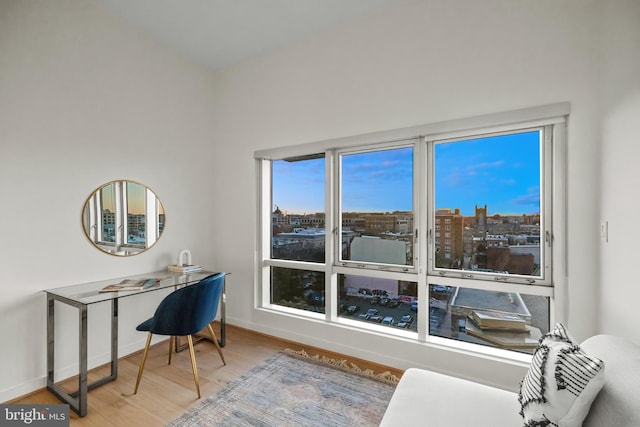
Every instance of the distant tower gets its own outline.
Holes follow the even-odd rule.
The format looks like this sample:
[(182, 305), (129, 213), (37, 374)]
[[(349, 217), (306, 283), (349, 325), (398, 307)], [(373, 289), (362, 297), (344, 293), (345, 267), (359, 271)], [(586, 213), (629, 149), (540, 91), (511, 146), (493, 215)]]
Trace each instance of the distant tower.
[(487, 228), (487, 206), (485, 203), (484, 208), (479, 208), (475, 204), (475, 215), (476, 227), (478, 235), (482, 236), (486, 236)]
[(289, 219), (287, 215), (282, 213), (282, 212), (278, 206), (274, 206), (274, 210), (271, 215), (272, 219), (272, 224), (274, 227), (278, 226), (287, 225)]

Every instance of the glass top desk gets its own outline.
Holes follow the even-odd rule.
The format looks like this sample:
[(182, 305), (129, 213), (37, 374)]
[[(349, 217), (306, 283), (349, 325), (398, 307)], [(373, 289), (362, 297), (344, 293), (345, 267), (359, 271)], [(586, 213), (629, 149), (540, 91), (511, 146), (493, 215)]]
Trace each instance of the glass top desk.
[[(87, 391), (111, 381), (117, 379), (118, 345), (118, 300), (123, 298), (171, 288), (175, 289), (197, 283), (207, 276), (216, 273), (203, 270), (195, 273), (183, 274), (164, 270), (149, 273), (93, 282), (46, 290), (47, 300), (47, 389), (62, 401), (69, 404), (72, 410), (82, 417), (87, 414)], [(78, 390), (70, 393), (64, 390), (60, 385), (55, 383), (54, 375), (55, 331), (55, 301), (69, 305), (78, 309), (79, 319), (79, 367)], [(88, 384), (87, 379), (88, 339), (87, 335), (88, 317), (88, 306), (92, 304), (111, 302), (111, 374)], [(118, 283), (124, 279), (140, 279), (142, 278), (156, 278), (161, 279), (159, 284), (143, 290), (111, 292), (99, 292), (102, 288), (110, 284)], [(220, 345), (225, 346), (225, 286), (223, 280), (223, 288), (220, 307)]]

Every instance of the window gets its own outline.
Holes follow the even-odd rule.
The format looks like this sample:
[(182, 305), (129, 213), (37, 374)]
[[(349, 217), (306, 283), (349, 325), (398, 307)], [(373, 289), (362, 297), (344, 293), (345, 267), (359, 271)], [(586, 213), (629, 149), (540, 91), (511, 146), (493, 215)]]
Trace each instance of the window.
[[(537, 336), (548, 331), (551, 323), (563, 315), (554, 298), (554, 286), (563, 286), (564, 232), (564, 130), (568, 106), (560, 104), (545, 108), (415, 128), (259, 152), (255, 154), (260, 175), (260, 227), (259, 288), (262, 296), (259, 308), (321, 318), (337, 326), (343, 324), (360, 328), (363, 332), (372, 331), (412, 338), (418, 343), (434, 342), (488, 352), (505, 350), (530, 353)], [(490, 330), (477, 319), (482, 316), (511, 317), (514, 322), (500, 325), (520, 330)]]
[(270, 293), (269, 304), (284, 307), (318, 313), (325, 313), (325, 287), (324, 272), (302, 268), (299, 262), (318, 264), (325, 263), (325, 217), (324, 212), (325, 160), (323, 154), (313, 154), (306, 156), (272, 161), (270, 175), (271, 179), (270, 198), (270, 259), (294, 261), (295, 268), (289, 268), (287, 263), (281, 266), (272, 266), (270, 270)]
[(396, 148), (355, 152), (343, 152), (339, 154), (339, 162), (340, 226), (339, 259), (345, 265), (355, 262), (360, 266), (371, 264), (395, 266), (414, 266), (414, 257), (413, 170), (413, 146)]
[[(484, 345), (490, 345), (522, 352), (531, 352), (536, 348), (540, 337), (549, 330), (550, 297), (516, 292), (490, 291), (471, 288), (436, 285), (429, 285), (429, 335)], [(486, 327), (479, 325), (475, 319), (476, 313), (513, 318), (523, 328), (511, 331), (501, 331), (499, 327)]]
[(100, 190), (100, 191), (96, 197), (99, 197), (100, 208), (99, 211), (102, 212), (102, 227), (100, 227), (101, 233), (98, 238), (98, 242), (111, 243), (115, 243), (116, 239), (116, 186), (107, 186)]
[[(447, 230), (444, 251), (438, 251), (439, 242), (434, 241), (428, 278), (429, 288), (429, 335), (526, 352), (534, 348), (538, 337), (549, 331), (551, 311), (550, 287), (531, 287), (530, 294), (515, 286), (519, 283), (534, 285), (551, 285), (551, 247), (543, 236), (550, 235), (551, 211), (550, 207), (552, 158), (552, 125), (547, 125), (452, 139), (432, 140), (432, 197), (434, 209), (433, 226), (443, 219)], [(509, 341), (505, 337), (510, 333), (483, 329), (474, 322), (474, 313), (484, 312), (499, 316), (514, 316), (526, 323), (528, 333), (515, 331)], [(434, 297), (434, 289), (446, 289), (438, 298)], [(452, 279), (443, 284), (446, 276)]]
[(324, 272), (275, 267), (271, 267), (271, 303), (291, 308), (321, 313), (325, 313), (325, 297)]
[(338, 309), (339, 317), (346, 319), (352, 319), (362, 323), (367, 326), (372, 325), (412, 331), (417, 331), (417, 304), (413, 304), (417, 299), (417, 283), (401, 280), (353, 274), (339, 274), (338, 278), (339, 282), (339, 305)]
[(271, 198), (273, 203), (272, 220), (272, 235), (271, 258), (315, 262), (323, 263), (325, 259), (325, 234), (324, 191), (325, 180), (324, 171), (325, 163), (323, 154), (273, 161), (271, 174), (272, 178)]
[(451, 230), (454, 257), (446, 260), (435, 259), (435, 270), (446, 272), (452, 270), (468, 270), (479, 274), (492, 273), (510, 280), (515, 276), (539, 280), (544, 279), (545, 250), (542, 237), (542, 222), (547, 217), (542, 211), (543, 185), (542, 180), (543, 172), (542, 155), (544, 148), (544, 127), (525, 131), (509, 132), (481, 137), (434, 142), (434, 203), (437, 217), (445, 217), (446, 230)]
[[(125, 235), (127, 236), (126, 242), (133, 246), (144, 246), (146, 242), (146, 209), (147, 211), (146, 200), (145, 187), (133, 182), (127, 182), (124, 188), (126, 195), (127, 218)], [(153, 218), (157, 215), (149, 215)]]

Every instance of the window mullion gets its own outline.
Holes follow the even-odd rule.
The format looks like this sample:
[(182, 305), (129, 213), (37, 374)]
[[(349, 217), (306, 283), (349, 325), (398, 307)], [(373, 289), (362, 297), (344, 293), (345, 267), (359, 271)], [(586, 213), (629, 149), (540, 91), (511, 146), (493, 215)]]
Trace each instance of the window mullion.
[(124, 242), (123, 237), (124, 226), (123, 222), (123, 212), (125, 208), (124, 203), (124, 194), (123, 183), (122, 181), (118, 181), (115, 187), (115, 249), (117, 254)]
[(335, 214), (336, 209), (335, 204), (336, 182), (338, 182), (335, 175), (334, 160), (334, 152), (328, 149), (325, 153), (325, 262), (324, 266), (325, 278), (325, 317), (328, 322), (336, 318), (338, 314), (337, 308), (339, 295), (336, 274), (332, 271), (336, 254), (334, 241), (338, 240), (336, 231)]
[(148, 187), (145, 191), (145, 217), (146, 221), (145, 226), (145, 245), (148, 247), (156, 243), (158, 234), (158, 214), (156, 198), (153, 192)]
[(258, 243), (258, 249), (257, 264), (255, 269), (258, 282), (262, 284), (256, 291), (255, 300), (258, 306), (265, 306), (270, 304), (270, 292), (271, 288), (270, 273), (270, 267), (261, 261), (271, 259), (271, 234), (272, 220), (271, 215), (272, 201), (271, 182), (272, 168), (270, 160), (260, 159), (256, 161), (259, 172), (258, 177), (259, 182), (257, 186), (258, 190), (257, 201), (259, 208), (260, 215), (257, 219), (257, 227), (260, 237)]
[[(414, 215), (416, 219), (414, 226), (415, 226), (416, 248), (417, 255), (416, 262), (418, 274), (417, 278), (418, 288), (418, 301), (428, 301), (427, 281), (428, 259), (428, 231), (429, 225), (428, 211), (429, 204), (428, 202), (430, 193), (429, 186), (430, 180), (428, 178), (430, 169), (429, 164), (429, 152), (427, 141), (422, 137), (416, 147), (415, 161), (414, 163), (416, 171), (414, 175), (415, 187), (415, 192)], [(427, 314), (428, 310), (423, 310), (417, 309), (417, 324), (418, 340), (424, 342), (428, 340), (428, 318)]]

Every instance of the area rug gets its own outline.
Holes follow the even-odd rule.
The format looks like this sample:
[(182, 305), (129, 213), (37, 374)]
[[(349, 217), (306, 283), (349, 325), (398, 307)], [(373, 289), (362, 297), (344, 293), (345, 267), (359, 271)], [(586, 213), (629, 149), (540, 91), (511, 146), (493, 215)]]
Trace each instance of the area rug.
[(298, 426), (378, 426), (381, 420), (399, 378), (387, 372), (375, 375), (371, 370), (362, 370), (355, 365), (344, 361), (315, 356), (310, 358), (306, 353), (285, 350), (252, 369), (244, 376), (230, 383), (227, 387), (212, 395), (168, 425), (172, 427), (199, 426), (271, 426), (275, 427)]

